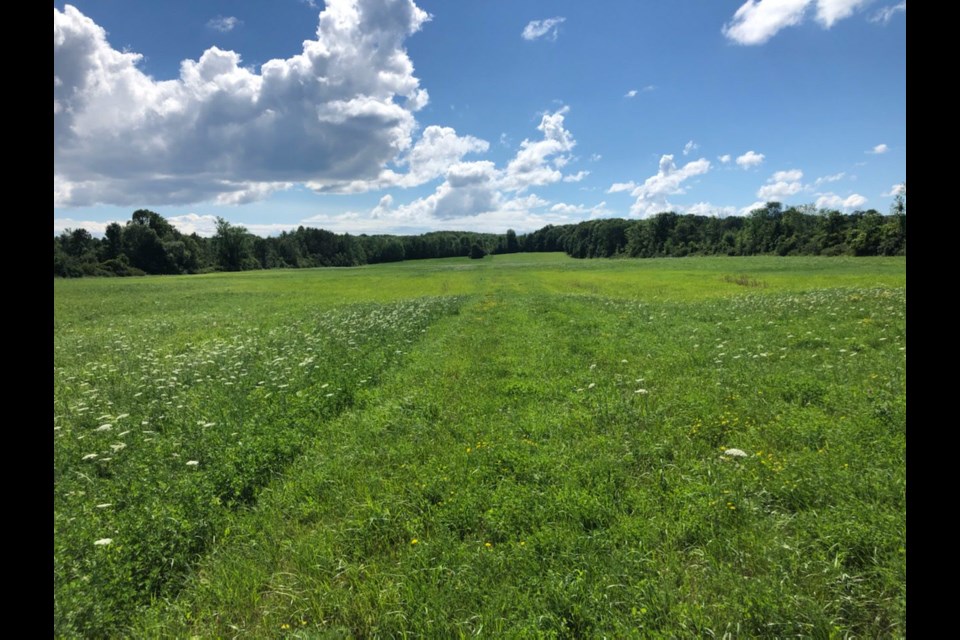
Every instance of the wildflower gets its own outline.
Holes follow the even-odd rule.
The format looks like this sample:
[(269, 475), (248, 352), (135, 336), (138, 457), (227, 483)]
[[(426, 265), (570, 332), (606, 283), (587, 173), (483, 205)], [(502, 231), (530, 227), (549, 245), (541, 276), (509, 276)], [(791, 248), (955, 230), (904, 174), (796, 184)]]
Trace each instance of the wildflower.
[(729, 448), (724, 451), (724, 455), (732, 457), (748, 457), (748, 454), (744, 451), (740, 449), (733, 448)]
[(417, 538), (413, 538), (410, 544), (413, 545), (417, 545), (418, 543), (419, 542)]
[(485, 545), (486, 548), (492, 548), (492, 543), (488, 542), (486, 542)]
[(191, 460), (186, 463), (187, 466), (197, 466), (199, 465), (199, 461), (195, 460)]
[(95, 540), (94, 545), (99, 546), (104, 546), (108, 545), (112, 543), (112, 538), (102, 538), (102, 539)]

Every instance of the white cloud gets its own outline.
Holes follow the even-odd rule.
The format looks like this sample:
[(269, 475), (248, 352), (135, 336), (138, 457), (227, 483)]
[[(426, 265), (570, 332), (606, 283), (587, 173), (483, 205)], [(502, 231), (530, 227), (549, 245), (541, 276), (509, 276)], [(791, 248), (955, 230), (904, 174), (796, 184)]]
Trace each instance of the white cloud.
[(566, 18), (560, 16), (541, 20), (534, 20), (528, 23), (521, 34), (524, 39), (529, 40), (534, 40), (546, 36), (551, 40), (556, 40), (558, 33), (559, 25), (564, 22)]
[(816, 19), (826, 28), (831, 28), (837, 21), (849, 17), (856, 10), (872, 0), (817, 0), (816, 5)]
[(732, 20), (724, 26), (722, 31), (727, 38), (741, 45), (757, 45), (762, 44), (786, 27), (798, 25), (803, 22), (807, 8), (815, 4), (815, 19), (825, 28), (829, 29), (837, 22), (850, 16), (858, 9), (868, 4), (871, 0), (747, 0), (735, 13)]
[(631, 89), (623, 96), (627, 98), (632, 98), (634, 97), (638, 94), (638, 90), (634, 89)]
[(489, 150), (489, 143), (473, 136), (458, 136), (453, 128), (431, 125), (426, 128), (417, 142), (407, 153), (396, 161), (397, 166), (406, 166), (408, 170), (404, 173), (399, 173), (391, 169), (383, 169), (375, 179), (343, 182), (318, 183), (308, 182), (307, 185), (319, 192), (344, 193), (358, 193), (393, 187), (415, 187), (441, 177), (448, 168), (458, 163), (469, 153), (481, 153)]
[(745, 169), (757, 166), (763, 162), (765, 158), (764, 154), (750, 150), (736, 158), (736, 164)]
[(765, 202), (770, 201), (782, 201), (789, 197), (798, 193), (804, 188), (800, 181), (803, 176), (802, 171), (796, 169), (792, 170), (775, 172), (772, 177), (768, 179), (767, 184), (761, 186), (757, 193), (757, 197), (761, 199)]
[[(341, 228), (361, 232), (368, 230), (414, 233), (435, 228), (438, 220), (442, 220), (445, 228), (484, 230), (503, 224), (499, 232), (510, 226), (516, 230), (534, 228), (528, 225), (562, 224), (570, 220), (564, 212), (537, 212), (549, 203), (534, 194), (521, 195), (531, 188), (559, 182), (565, 178), (558, 168), (564, 164), (576, 142), (564, 125), (565, 114), (569, 111), (567, 106), (555, 112), (543, 114), (538, 128), (543, 138), (535, 140), (524, 139), (513, 158), (501, 169), (490, 161), (454, 162), (447, 166), (441, 161), (436, 166), (442, 169), (443, 181), (431, 194), (394, 207), (392, 197), (385, 196), (372, 211), (318, 216), (307, 219), (306, 223), (320, 223), (326, 228), (336, 230)], [(446, 157), (453, 158), (465, 151), (480, 148), (479, 141), (470, 142), (456, 136), (453, 131), (437, 127), (431, 139), (436, 142), (445, 139), (445, 143), (432, 145), (450, 150)], [(576, 181), (589, 173), (582, 171), (566, 178)], [(432, 152), (425, 155), (432, 160), (437, 155)], [(374, 218), (379, 222), (374, 227), (370, 223)], [(426, 162), (411, 163), (426, 166)], [(436, 171), (425, 171), (430, 176)]]
[(563, 166), (569, 158), (564, 153), (570, 151), (576, 144), (571, 134), (563, 127), (564, 115), (569, 111), (569, 107), (563, 107), (554, 113), (543, 115), (538, 129), (544, 135), (542, 140), (532, 141), (525, 139), (521, 142), (520, 149), (507, 166), (502, 181), (502, 187), (509, 190), (523, 190), (532, 186), (539, 186), (562, 180), (562, 175), (557, 168)]
[(725, 155), (718, 156), (718, 159), (721, 163), (726, 164), (730, 163), (732, 158), (730, 154), (723, 154)]
[(602, 159), (602, 155), (598, 153), (592, 153), (589, 159), (590, 162), (596, 162)]
[(168, 217), (167, 221), (179, 231), (184, 234), (188, 235), (195, 233), (203, 237), (211, 237), (216, 234), (217, 216), (208, 214), (204, 215), (200, 215), (195, 213), (189, 213), (184, 215)]
[(318, 186), (376, 179), (389, 163), (410, 147), (416, 124), (413, 113), (424, 106), (429, 98), (413, 74), (413, 66), (404, 48), (404, 40), (430, 18), (410, 0), (329, 0), (320, 14), (316, 40), (304, 41), (302, 53), (262, 64), (260, 74), (242, 67), (239, 54), (211, 47), (196, 60), (182, 61), (179, 79), (156, 81), (138, 68), (141, 55), (112, 49), (103, 29), (70, 4), (61, 12), (54, 7), (54, 206), (75, 206), (105, 203), (121, 205), (183, 203), (213, 200), (241, 202), (300, 181)]
[(625, 183), (613, 183), (607, 191), (607, 193), (614, 193), (627, 191), (631, 191), (637, 188), (638, 185), (634, 181), (629, 181)]
[(646, 92), (654, 91), (656, 89), (655, 85), (648, 85), (643, 88), (643, 90)]
[(118, 222), (121, 226), (126, 223), (123, 221), (97, 221), (75, 220), (71, 218), (55, 218), (53, 227), (55, 235), (59, 235), (64, 231), (68, 229), (74, 230), (82, 228), (88, 230), (94, 237), (104, 237), (106, 227), (114, 222)]
[(582, 170), (574, 174), (567, 175), (562, 178), (563, 182), (578, 182), (590, 174), (591, 172), (587, 170)]
[(878, 144), (866, 153), (877, 154), (875, 155), (883, 154), (889, 151), (888, 145), (884, 144)]
[(237, 18), (232, 16), (225, 17), (219, 16), (207, 22), (207, 27), (222, 32), (228, 32), (243, 24), (243, 22)]
[(824, 193), (819, 195), (815, 203), (816, 208), (853, 209), (861, 207), (867, 202), (867, 198), (859, 194), (853, 194), (845, 198), (832, 193)]
[(766, 201), (757, 201), (753, 203), (744, 207), (739, 210), (738, 214), (742, 216), (747, 216), (753, 211), (757, 209), (763, 209), (766, 205)]
[(836, 174), (825, 176), (820, 177), (816, 179), (814, 183), (814, 187), (818, 186), (825, 183), (835, 182), (841, 180), (846, 176), (846, 172), (841, 172)]
[(613, 212), (606, 208), (606, 202), (603, 201), (591, 207), (582, 204), (576, 205), (565, 203), (557, 203), (550, 207), (551, 212), (581, 219), (585, 216), (591, 219), (595, 219), (610, 216)]
[(667, 196), (686, 193), (682, 183), (695, 176), (703, 174), (709, 171), (711, 167), (710, 162), (703, 158), (688, 163), (681, 168), (677, 168), (673, 155), (662, 155), (657, 174), (646, 179), (643, 184), (635, 187), (631, 193), (636, 199), (630, 210), (631, 214), (643, 217), (670, 210), (674, 206), (667, 200)]
[(692, 140), (689, 140), (685, 145), (682, 152), (684, 156), (689, 155), (693, 151), (699, 148), (699, 145)]
[(893, 197), (898, 195), (904, 192), (905, 188), (904, 183), (899, 183), (892, 185), (889, 191), (881, 194), (882, 196), (887, 197)]
[(764, 43), (783, 28), (798, 24), (802, 21), (804, 11), (811, 0), (747, 0), (736, 12), (731, 22), (723, 27), (723, 32), (726, 37), (741, 45), (756, 45)]
[(722, 206), (714, 205), (708, 202), (700, 202), (685, 208), (685, 213), (690, 214), (707, 216), (724, 217), (738, 214), (737, 208), (732, 206)]
[(906, 11), (906, 0), (903, 0), (895, 5), (884, 7), (877, 11), (870, 19), (871, 22), (886, 24), (893, 18), (896, 13)]

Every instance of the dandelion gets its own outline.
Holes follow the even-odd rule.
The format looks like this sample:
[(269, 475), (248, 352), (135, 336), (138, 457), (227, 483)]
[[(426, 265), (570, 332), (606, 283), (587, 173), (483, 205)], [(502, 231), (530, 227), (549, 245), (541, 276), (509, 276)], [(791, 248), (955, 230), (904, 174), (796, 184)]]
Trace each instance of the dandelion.
[(112, 538), (102, 538), (102, 539), (95, 540), (94, 545), (99, 546), (104, 546), (109, 545), (113, 542)]
[(491, 542), (486, 542), (485, 545), (485, 547), (489, 549), (493, 546)]
[(413, 538), (410, 544), (413, 545), (417, 545), (419, 542), (420, 541), (416, 538)]

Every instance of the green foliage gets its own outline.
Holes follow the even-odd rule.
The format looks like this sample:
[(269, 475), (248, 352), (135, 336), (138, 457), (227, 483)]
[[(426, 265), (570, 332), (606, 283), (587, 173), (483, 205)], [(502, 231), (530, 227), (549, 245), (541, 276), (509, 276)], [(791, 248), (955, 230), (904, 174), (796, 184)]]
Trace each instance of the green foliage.
[(469, 257), (472, 259), (481, 259), (485, 257), (487, 253), (481, 244), (475, 242), (471, 247)]

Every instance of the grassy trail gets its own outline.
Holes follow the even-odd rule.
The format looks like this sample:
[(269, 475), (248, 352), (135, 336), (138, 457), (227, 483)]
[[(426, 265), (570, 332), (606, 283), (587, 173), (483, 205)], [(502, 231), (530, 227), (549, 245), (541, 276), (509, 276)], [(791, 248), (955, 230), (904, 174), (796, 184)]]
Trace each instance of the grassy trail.
[[(692, 303), (658, 306), (538, 292), (492, 270), (478, 278), (474, 302), (435, 324), (398, 369), (329, 426), (284, 477), (265, 490), (254, 510), (237, 518), (179, 598), (141, 618), (136, 636), (260, 637), (499, 636), (761, 635), (798, 633), (828, 636), (842, 629), (896, 628), (904, 605), (901, 536), (876, 533), (872, 560), (842, 558), (823, 530), (850, 532), (851, 526), (890, 533), (902, 525), (901, 469), (886, 462), (902, 458), (902, 433), (877, 437), (871, 425), (835, 423), (862, 374), (852, 368), (834, 372), (836, 395), (785, 416), (755, 389), (789, 387), (776, 370), (746, 361), (722, 372), (683, 343), (691, 329), (704, 341), (733, 339), (726, 325), (750, 317), (738, 306)], [(717, 456), (717, 449), (746, 442), (777, 454), (742, 465)], [(845, 460), (861, 462), (868, 455), (878, 461), (861, 483), (837, 468)], [(685, 317), (681, 324), (662, 322), (662, 317)], [(758, 327), (750, 339), (770, 340)], [(830, 447), (844, 452), (828, 461)], [(884, 506), (865, 518), (862, 510)], [(854, 583), (842, 577), (857, 570)], [(774, 432), (763, 422), (780, 422)], [(826, 437), (825, 424), (838, 426)]]
[[(68, 624), (58, 636), (203, 637), (758, 637), (899, 637), (905, 635), (905, 296), (903, 260), (728, 259), (581, 262), (559, 256), (519, 255), (480, 261), (447, 260), (336, 271), (224, 274), (208, 277), (57, 283), (55, 325), (56, 540), (62, 586), (54, 599)], [(155, 584), (135, 579), (144, 569), (157, 572)], [(743, 459), (722, 454), (727, 448), (743, 449)]]

